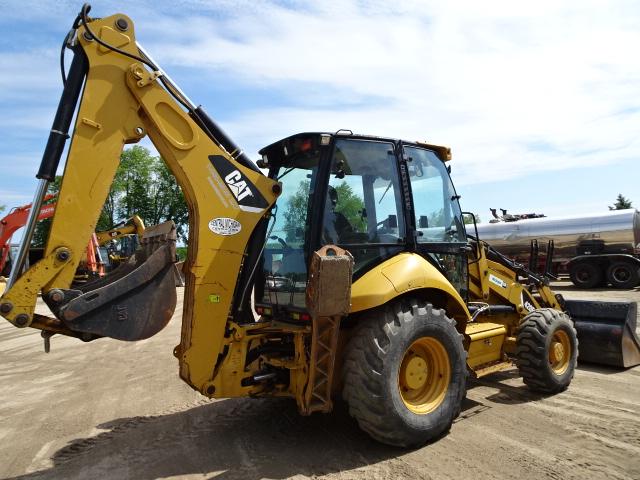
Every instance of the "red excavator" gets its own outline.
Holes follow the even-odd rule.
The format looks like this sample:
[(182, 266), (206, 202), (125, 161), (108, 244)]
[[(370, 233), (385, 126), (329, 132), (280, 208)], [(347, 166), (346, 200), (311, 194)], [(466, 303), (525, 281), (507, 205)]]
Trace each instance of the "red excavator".
[[(12, 264), (10, 251), (11, 249), (11, 240), (14, 233), (26, 225), (32, 204), (28, 204), (22, 206), (13, 208), (5, 217), (0, 220), (0, 276), (8, 276), (11, 270)], [(93, 234), (87, 246), (85, 254), (86, 260), (77, 273), (84, 279), (94, 276), (99, 276), (104, 273), (104, 268), (98, 248), (98, 242), (95, 234)], [(38, 221), (53, 217), (57, 203), (46, 203), (41, 206), (37, 219)], [(56, 195), (52, 194), (45, 195), (45, 202), (55, 199)]]
[[(32, 205), (29, 204), (12, 209), (4, 218), (0, 219), (0, 275), (7, 276), (11, 268), (10, 255), (10, 244), (12, 236), (16, 231), (25, 226)], [(38, 217), (38, 221), (52, 217), (55, 211), (56, 203), (51, 204), (44, 204), (40, 209)], [(45, 197), (45, 202), (55, 198), (55, 195), (50, 194)]]

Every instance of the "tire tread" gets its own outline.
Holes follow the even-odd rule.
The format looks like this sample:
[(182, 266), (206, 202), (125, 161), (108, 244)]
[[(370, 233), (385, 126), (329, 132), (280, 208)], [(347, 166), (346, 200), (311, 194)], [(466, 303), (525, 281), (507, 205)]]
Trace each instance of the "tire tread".
[(342, 395), (348, 404), (350, 415), (355, 418), (361, 428), (378, 441), (396, 446), (409, 447), (420, 445), (447, 432), (450, 428), (453, 421), (460, 413), (462, 401), (466, 392), (466, 352), (462, 346), (462, 335), (456, 332), (459, 338), (464, 364), (464, 372), (460, 380), (463, 384), (455, 401), (455, 407), (446, 418), (438, 419), (438, 427), (435, 433), (429, 431), (429, 438), (415, 435), (415, 431), (410, 431), (400, 423), (396, 417), (388, 414), (389, 405), (385, 404), (385, 381), (382, 377), (392, 343), (397, 342), (402, 330), (413, 322), (428, 321), (441, 324), (444, 322), (455, 331), (455, 321), (447, 317), (442, 310), (436, 309), (429, 304), (414, 299), (408, 300), (404, 299), (381, 308), (368, 320), (362, 319), (353, 335), (345, 354), (343, 373), (343, 388)]

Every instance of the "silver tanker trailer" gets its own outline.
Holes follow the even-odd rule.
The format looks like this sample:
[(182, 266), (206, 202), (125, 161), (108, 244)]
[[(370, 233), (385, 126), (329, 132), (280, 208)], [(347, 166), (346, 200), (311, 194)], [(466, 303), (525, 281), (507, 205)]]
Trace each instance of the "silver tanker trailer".
[[(640, 213), (635, 209), (624, 209), (589, 215), (569, 217), (522, 219), (477, 225), (479, 237), (500, 252), (521, 262), (529, 261), (531, 242), (535, 240), (540, 246), (552, 240), (554, 245), (552, 264), (553, 272), (557, 274), (568, 273), (573, 283), (580, 288), (591, 288), (610, 284), (616, 288), (632, 288), (640, 284)], [(504, 216), (503, 219), (512, 219), (518, 217)]]

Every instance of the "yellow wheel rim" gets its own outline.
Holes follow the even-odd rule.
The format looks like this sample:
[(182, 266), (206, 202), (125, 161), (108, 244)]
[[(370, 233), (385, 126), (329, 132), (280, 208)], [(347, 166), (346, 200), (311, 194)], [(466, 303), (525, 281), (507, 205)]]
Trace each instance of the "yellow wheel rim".
[(409, 410), (417, 414), (428, 414), (438, 408), (445, 398), (451, 378), (451, 367), (447, 351), (441, 342), (431, 337), (424, 337), (417, 340), (406, 350), (399, 369), (398, 386), (401, 397), (404, 403)]
[(568, 334), (562, 330), (557, 330), (553, 335), (549, 350), (549, 361), (553, 372), (557, 375), (563, 375), (568, 369), (571, 357), (571, 343)]

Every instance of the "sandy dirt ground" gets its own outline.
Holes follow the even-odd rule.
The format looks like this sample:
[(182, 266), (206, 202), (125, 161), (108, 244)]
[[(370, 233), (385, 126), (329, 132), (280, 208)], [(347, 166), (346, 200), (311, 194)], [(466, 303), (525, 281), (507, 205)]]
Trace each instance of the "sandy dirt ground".
[[(568, 391), (548, 398), (529, 392), (513, 369), (472, 383), (462, 413), (447, 436), (418, 450), (409, 451), (380, 445), (361, 432), (340, 403), (333, 414), (300, 417), (291, 401), (239, 399), (211, 401), (194, 392), (179, 379), (172, 349), (179, 340), (179, 313), (164, 331), (148, 340), (130, 344), (103, 339), (87, 344), (73, 339), (53, 337), (51, 353), (45, 355), (38, 331), (17, 329), (6, 322), (0, 321), (0, 477), (25, 479), (154, 478), (279, 479), (327, 478), (332, 479), (592, 479), (640, 479), (640, 367), (621, 371), (581, 364)], [(568, 298), (626, 299), (640, 301), (640, 290), (579, 292), (562, 282), (557, 289)]]

